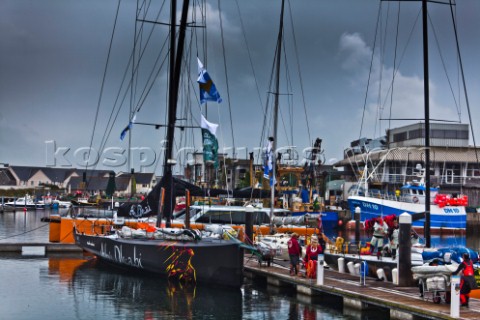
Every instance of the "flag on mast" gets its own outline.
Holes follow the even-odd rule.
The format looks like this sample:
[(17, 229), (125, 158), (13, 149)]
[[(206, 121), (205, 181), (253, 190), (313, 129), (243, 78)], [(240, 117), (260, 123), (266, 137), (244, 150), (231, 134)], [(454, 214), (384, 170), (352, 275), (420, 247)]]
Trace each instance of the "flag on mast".
[(215, 101), (218, 103), (222, 103), (222, 98), (217, 90), (215, 85), (203, 65), (203, 64), (197, 56), (198, 66), (198, 77), (197, 82), (199, 83), (200, 93), (200, 100), (201, 104), (205, 103), (208, 101)]
[(274, 141), (273, 137), (269, 137), (267, 146), (266, 147), (265, 152), (264, 171), (264, 178), (266, 179), (270, 178), (270, 172), (271, 172), (273, 168), (272, 157), (273, 139)]
[(120, 135), (120, 140), (124, 141), (122, 140), (124, 139), (127, 132), (128, 131), (131, 129), (136, 120), (136, 112), (135, 114), (131, 121), (129, 121), (129, 123), (123, 130)]
[(218, 163), (218, 141), (216, 137), (216, 131), (219, 125), (207, 121), (203, 115), (201, 115), (202, 141), (203, 139), (203, 155), (205, 163), (214, 163), (214, 168), (218, 168), (219, 164)]

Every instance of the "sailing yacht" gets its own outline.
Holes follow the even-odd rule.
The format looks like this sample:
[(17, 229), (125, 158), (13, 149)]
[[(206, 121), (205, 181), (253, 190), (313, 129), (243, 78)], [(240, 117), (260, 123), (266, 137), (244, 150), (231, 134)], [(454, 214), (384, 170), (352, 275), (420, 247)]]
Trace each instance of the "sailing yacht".
[[(172, 174), (174, 137), (180, 72), (185, 58), (183, 54), (190, 0), (184, 0), (181, 11), (180, 28), (176, 29), (176, 0), (171, 0), (170, 33), (171, 37), (170, 58), (170, 79), (168, 111), (167, 140), (167, 149), (165, 153), (164, 174), (159, 184), (161, 188), (154, 188), (163, 193), (156, 196), (161, 199), (162, 205), (156, 204), (157, 218), (155, 226), (145, 222), (145, 229), (131, 228), (125, 225), (120, 229), (114, 229), (110, 223), (106, 228), (106, 232), (99, 234), (88, 234), (77, 227), (74, 236), (76, 244), (85, 250), (92, 253), (102, 260), (116, 266), (142, 272), (155, 273), (184, 282), (226, 286), (237, 288), (241, 286), (243, 282), (244, 245), (240, 241), (229, 236), (228, 232), (220, 230), (215, 234), (207, 234), (197, 230), (178, 228), (171, 228), (171, 218), (176, 195), (181, 185), (176, 185)], [(173, 39), (178, 30), (178, 39), (176, 45)], [(186, 185), (181, 191), (185, 193)], [(161, 222), (165, 217), (165, 224)]]

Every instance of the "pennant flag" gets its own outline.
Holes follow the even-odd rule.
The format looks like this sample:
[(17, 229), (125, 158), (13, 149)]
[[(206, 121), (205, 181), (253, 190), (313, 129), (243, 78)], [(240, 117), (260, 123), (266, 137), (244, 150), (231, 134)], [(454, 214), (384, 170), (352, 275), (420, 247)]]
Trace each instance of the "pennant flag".
[(200, 100), (201, 104), (202, 104), (208, 101), (216, 101), (217, 103), (221, 103), (222, 99), (213, 82), (210, 77), (199, 58), (197, 56), (198, 66), (198, 77), (197, 82), (199, 83), (200, 93)]
[[(267, 179), (268, 179), (272, 170), (272, 165), (273, 167), (272, 161), (272, 157), (273, 137), (270, 137), (266, 148), (265, 151), (264, 171), (264, 178)], [(271, 179), (271, 186), (273, 182)]]
[(216, 131), (219, 125), (207, 121), (203, 115), (201, 115), (201, 123), (203, 142), (203, 152), (204, 162), (206, 163), (210, 162), (211, 163), (213, 162), (215, 168), (218, 168), (219, 164), (218, 163), (218, 141), (216, 137)]
[(123, 130), (120, 135), (120, 140), (124, 141), (122, 140), (124, 139), (127, 132), (128, 131), (132, 128), (133, 124), (134, 122), (135, 124), (136, 116), (136, 112), (134, 116), (132, 119), (129, 123)]

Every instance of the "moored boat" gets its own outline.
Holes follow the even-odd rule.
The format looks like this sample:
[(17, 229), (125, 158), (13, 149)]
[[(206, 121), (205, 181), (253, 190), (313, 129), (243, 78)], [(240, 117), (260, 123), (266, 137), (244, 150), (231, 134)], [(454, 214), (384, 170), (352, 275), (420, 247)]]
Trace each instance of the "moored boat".
[[(425, 212), (425, 193), (426, 187), (423, 175), (419, 179), (408, 183), (401, 187), (399, 195), (389, 195), (370, 191), (359, 184), (358, 187), (353, 187), (351, 193), (348, 198), (348, 204), (351, 212), (355, 212), (356, 208), (360, 208), (360, 221), (363, 222), (370, 219), (392, 214), (399, 215), (405, 212), (417, 216)], [(440, 194), (438, 188), (430, 188), (430, 229), (447, 229), (466, 230), (466, 206), (468, 202), (468, 198), (462, 195), (455, 196)], [(415, 218), (412, 224), (414, 228), (423, 228), (425, 223), (425, 218)]]
[[(76, 243), (85, 250), (114, 265), (151, 273), (155, 273), (182, 281), (236, 287), (240, 287), (243, 282), (243, 249), (237, 242), (220, 238), (206, 237), (201, 237), (199, 233), (185, 233), (189, 230), (160, 228), (154, 230), (160, 233), (172, 234), (169, 239), (139, 238), (135, 239), (131, 236), (120, 236), (121, 233), (103, 236), (88, 235), (77, 232), (75, 236)], [(173, 236), (172, 230), (181, 233)]]
[[(243, 282), (244, 244), (224, 233), (216, 237), (190, 229), (180, 228), (172, 228), (172, 215), (177, 190), (185, 195), (187, 186), (175, 186), (172, 169), (174, 164), (173, 157), (179, 85), (183, 65), (188, 59), (183, 53), (189, 7), (189, 0), (183, 1), (179, 30), (177, 30), (176, 1), (171, 2), (170, 36), (178, 36), (177, 42), (171, 37), (169, 74), (170, 76), (168, 97), (166, 146), (163, 176), (151, 193), (155, 193), (156, 201), (149, 203), (148, 196), (144, 203), (148, 209), (141, 208), (141, 214), (146, 212), (151, 215), (157, 215), (157, 219), (144, 228), (132, 230), (125, 226), (120, 229), (113, 228), (119, 220), (126, 220), (115, 216), (111, 224), (102, 226), (99, 233), (87, 233), (82, 231), (82, 222), (77, 220), (79, 226), (75, 225), (74, 239), (77, 245), (101, 259), (118, 267), (131, 269), (141, 272), (151, 272), (186, 282), (213, 284), (240, 288)], [(120, 135), (121, 140), (131, 127), (140, 108), (131, 115), (129, 125)], [(128, 213), (136, 214), (137, 210), (129, 206)], [(206, 71), (202, 68), (202, 79), (207, 79)], [(166, 228), (161, 226), (164, 218)]]
[(27, 196), (17, 198), (12, 201), (5, 202), (4, 205), (6, 207), (20, 208), (33, 209), (33, 210), (38, 209), (45, 209), (45, 205), (43, 202), (39, 201), (37, 202), (33, 200), (31, 196), (27, 195)]

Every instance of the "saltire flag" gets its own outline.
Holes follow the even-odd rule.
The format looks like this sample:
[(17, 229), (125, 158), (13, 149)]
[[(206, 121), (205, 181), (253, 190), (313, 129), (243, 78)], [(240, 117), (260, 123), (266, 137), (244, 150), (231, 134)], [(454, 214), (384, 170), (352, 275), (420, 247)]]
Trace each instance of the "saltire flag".
[(203, 139), (203, 155), (205, 164), (210, 162), (214, 164), (214, 168), (218, 168), (219, 164), (218, 163), (218, 141), (216, 137), (216, 131), (219, 125), (207, 121), (203, 115), (201, 115), (202, 141)]
[[(264, 178), (267, 179), (270, 177), (270, 173), (272, 170), (272, 155), (273, 141), (273, 137), (270, 137), (265, 151), (264, 170)], [(272, 185), (272, 180), (271, 183)]]
[(135, 114), (131, 121), (129, 121), (129, 123), (123, 130), (120, 135), (120, 140), (124, 141), (122, 140), (125, 138), (127, 131), (129, 131), (132, 127), (135, 122), (136, 118), (136, 112)]
[(217, 103), (221, 103), (222, 99), (214, 84), (199, 58), (197, 56), (198, 66), (198, 77), (197, 82), (199, 83), (200, 93), (200, 100), (201, 104), (202, 104), (208, 101), (216, 101)]

